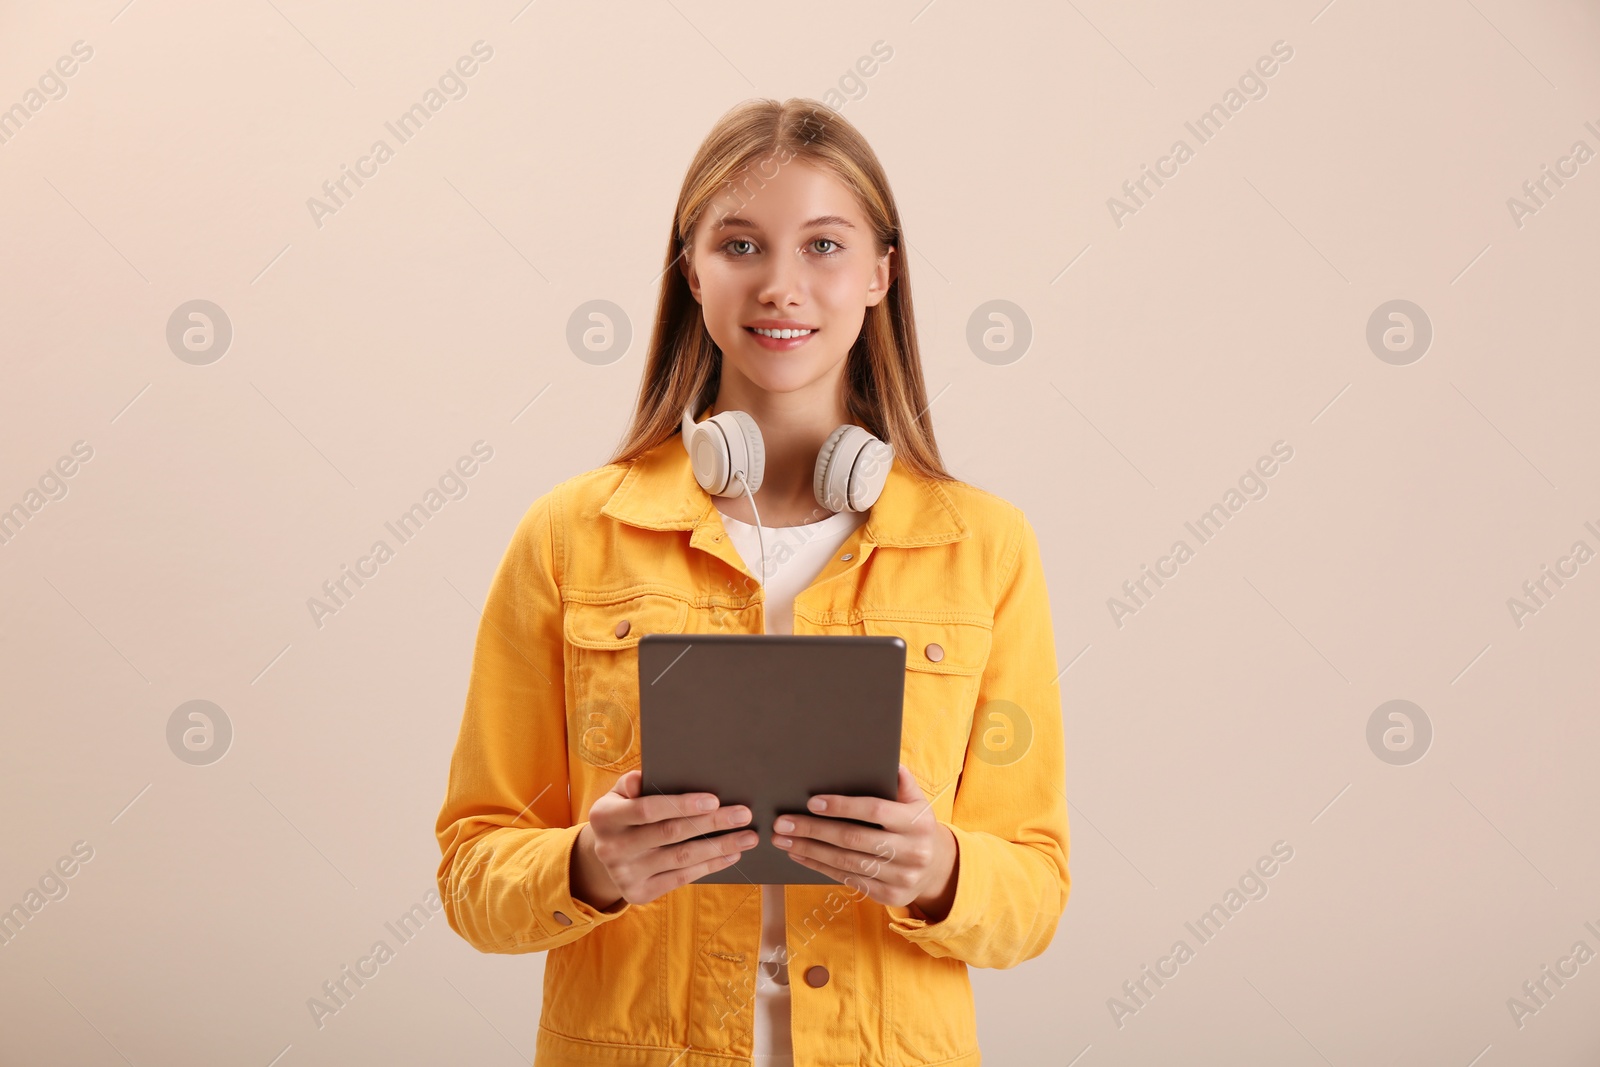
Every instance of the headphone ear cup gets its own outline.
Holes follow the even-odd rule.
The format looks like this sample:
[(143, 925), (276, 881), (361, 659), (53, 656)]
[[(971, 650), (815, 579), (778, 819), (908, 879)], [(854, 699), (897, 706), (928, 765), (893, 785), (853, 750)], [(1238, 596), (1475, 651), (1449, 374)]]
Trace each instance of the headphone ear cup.
[(891, 468), (894, 455), (893, 446), (874, 437), (869, 433), (853, 465), (849, 482), (849, 494), (852, 510), (865, 512), (879, 499)]
[(737, 410), (728, 410), (713, 417), (711, 421), (721, 425), (728, 439), (733, 461), (728, 473), (727, 496), (742, 495), (746, 487), (738, 484), (732, 475), (740, 469), (745, 472), (751, 494), (761, 488), (764, 472), (764, 442), (758, 425), (748, 413)]
[(835, 459), (840, 441), (851, 427), (846, 424), (836, 428), (824, 442), (819, 450), (814, 470), (814, 494), (820, 506), (832, 512), (843, 511), (847, 486), (834, 485)]
[(893, 453), (892, 448), (858, 425), (844, 423), (832, 432), (819, 451), (814, 477), (814, 493), (820, 505), (832, 511), (864, 512), (875, 503), (885, 483)]
[(709, 420), (693, 426), (686, 445), (695, 479), (702, 488), (712, 495), (722, 496), (730, 477), (732, 462), (723, 428)]

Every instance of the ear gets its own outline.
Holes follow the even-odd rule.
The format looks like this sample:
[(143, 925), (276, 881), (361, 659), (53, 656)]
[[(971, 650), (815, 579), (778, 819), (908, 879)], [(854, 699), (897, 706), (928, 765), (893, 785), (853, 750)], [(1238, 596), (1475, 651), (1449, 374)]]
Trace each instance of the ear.
[(703, 304), (701, 294), (700, 283), (691, 253), (691, 246), (686, 245), (678, 258), (677, 264), (678, 268), (684, 275), (693, 299), (698, 303)]
[(868, 287), (865, 302), (866, 306), (876, 306), (887, 296), (893, 280), (893, 272), (891, 266), (891, 257), (897, 250), (891, 245), (878, 260)]

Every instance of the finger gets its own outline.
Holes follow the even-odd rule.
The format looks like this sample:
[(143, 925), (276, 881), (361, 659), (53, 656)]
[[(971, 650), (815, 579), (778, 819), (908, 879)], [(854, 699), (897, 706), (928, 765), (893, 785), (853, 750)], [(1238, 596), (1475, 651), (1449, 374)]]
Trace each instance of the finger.
[(903, 832), (909, 828), (915, 816), (916, 807), (876, 797), (848, 796), (821, 794), (810, 798), (807, 807), (812, 813), (832, 819), (852, 819), (876, 824), (891, 832)]
[(898, 801), (904, 804), (920, 805), (927, 802), (927, 797), (911, 770), (902, 762), (899, 766)]
[(840, 870), (820, 861), (807, 857), (791, 854), (791, 859), (811, 869), (816, 870), (835, 881), (850, 887), (869, 897), (889, 895), (888, 887), (875, 879), (864, 877), (862, 875)]
[(749, 825), (751, 818), (750, 809), (742, 805), (729, 805), (709, 813), (665, 818), (652, 823), (634, 825), (623, 832), (637, 848), (664, 847), (706, 835), (731, 836), (720, 833)]
[(649, 851), (645, 858), (646, 869), (662, 874), (682, 870), (691, 870), (699, 872), (690, 876), (690, 881), (704, 873), (728, 865), (757, 843), (756, 836), (752, 830), (715, 837), (665, 845)]
[(791, 855), (819, 862), (839, 871), (888, 883), (895, 879), (889, 870), (899, 852), (885, 842), (874, 852), (865, 852), (811, 839), (793, 839), (787, 846), (774, 842)]
[(731, 867), (739, 858), (739, 853), (722, 853), (688, 867), (680, 867), (676, 870), (666, 870), (644, 879), (640, 885), (646, 902), (654, 901), (679, 886), (685, 886), (698, 878), (703, 878), (711, 872)]
[(714, 812), (721, 806), (715, 794), (705, 793), (663, 794), (658, 792), (641, 795), (629, 815), (628, 821), (635, 825), (655, 823), (674, 818), (692, 818)]
[[(780, 836), (829, 842), (844, 849), (870, 854), (887, 855), (898, 849), (905, 836), (892, 831), (831, 818), (792, 815), (781, 816), (774, 823), (774, 842)], [(786, 820), (794, 827), (787, 832), (777, 827)]]
[[(930, 800), (910, 769), (901, 763), (901, 778), (899, 790), (899, 800), (910, 808), (912, 812), (911, 819), (913, 823), (928, 818), (933, 804), (937, 797)], [(938, 795), (942, 795), (945, 790), (941, 789)]]
[[(723, 831), (734, 831), (749, 826), (752, 817), (750, 809), (742, 805), (730, 805), (706, 814), (666, 820), (658, 825), (659, 840), (668, 843), (685, 840), (703, 835), (737, 836), (733, 833), (722, 834)], [(752, 826), (748, 832), (755, 833)]]
[(629, 771), (618, 778), (611, 791), (625, 798), (632, 799), (639, 797), (642, 780), (642, 768)]

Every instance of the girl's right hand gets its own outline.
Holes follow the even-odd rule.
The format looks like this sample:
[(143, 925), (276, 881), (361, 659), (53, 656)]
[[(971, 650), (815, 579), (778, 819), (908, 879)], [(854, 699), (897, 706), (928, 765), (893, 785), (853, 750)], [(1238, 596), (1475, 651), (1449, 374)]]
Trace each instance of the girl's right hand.
[[(595, 860), (590, 885), (594, 896), (614, 904), (619, 897), (635, 904), (647, 903), (704, 875), (725, 868), (759, 841), (755, 830), (724, 834), (703, 840), (689, 840), (703, 834), (747, 824), (752, 816), (747, 806), (721, 807), (714, 794), (702, 793), (640, 795), (643, 770), (635, 768), (620, 777), (612, 790), (594, 801), (585, 830), (580, 832), (579, 853)], [(701, 808), (701, 801), (709, 801), (709, 809)], [(586, 849), (583, 835), (591, 835)]]

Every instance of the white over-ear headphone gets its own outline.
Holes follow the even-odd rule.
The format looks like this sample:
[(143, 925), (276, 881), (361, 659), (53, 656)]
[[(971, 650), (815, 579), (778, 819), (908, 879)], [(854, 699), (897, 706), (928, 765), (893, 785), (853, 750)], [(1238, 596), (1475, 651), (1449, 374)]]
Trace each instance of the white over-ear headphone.
[[(753, 494), (761, 486), (764, 469), (764, 445), (760, 429), (751, 415), (735, 409), (721, 412), (702, 423), (695, 423), (690, 405), (685, 407), (682, 418), (682, 438), (698, 483), (711, 495), (724, 497), (749, 496), (753, 512), (756, 507)], [(820, 449), (816, 461), (813, 484), (816, 501), (829, 511), (865, 512), (876, 502), (885, 484), (894, 457), (893, 447), (858, 425), (845, 423), (833, 430)], [(762, 540), (762, 581), (765, 577), (764, 544)], [(761, 533), (759, 511), (755, 511), (759, 541)]]

